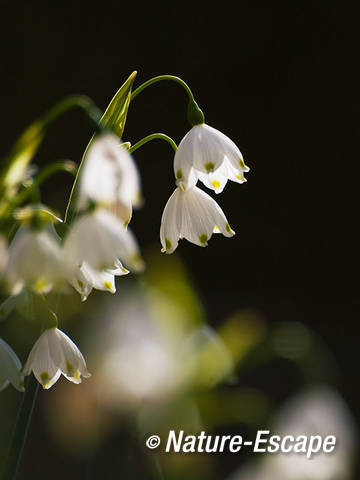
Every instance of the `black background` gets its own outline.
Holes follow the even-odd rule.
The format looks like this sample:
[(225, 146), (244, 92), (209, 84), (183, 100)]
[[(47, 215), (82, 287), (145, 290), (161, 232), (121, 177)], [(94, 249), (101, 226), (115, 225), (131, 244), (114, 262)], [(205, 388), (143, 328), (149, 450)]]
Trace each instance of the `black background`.
[[(103, 1), (95, 2), (58, 2), (53, 7), (46, 2), (2, 2), (0, 25), (1, 47), (1, 154), (5, 155), (18, 135), (30, 122), (63, 96), (72, 93), (85, 93), (104, 109), (117, 89), (133, 70), (138, 70), (136, 85), (152, 76), (163, 73), (178, 75), (188, 82), (205, 114), (207, 123), (224, 132), (238, 144), (250, 169), (246, 186), (229, 185), (218, 200), (238, 235), (232, 239), (213, 238), (208, 249), (202, 250), (183, 241), (179, 249), (202, 295), (211, 320), (214, 324), (233, 308), (255, 306), (263, 311), (269, 321), (298, 320), (306, 323), (322, 337), (336, 357), (342, 373), (340, 387), (354, 414), (359, 418), (358, 331), (359, 238), (358, 233), (358, 175), (354, 170), (359, 154), (357, 143), (359, 128), (359, 78), (356, 74), (359, 57), (359, 13), (355, 2), (323, 0), (309, 1), (241, 1), (235, 2), (204, 3)], [(147, 89), (131, 106), (124, 138), (134, 143), (145, 135), (158, 131), (169, 134), (178, 142), (186, 132), (186, 96), (177, 84), (165, 82)], [(133, 227), (143, 245), (157, 243), (162, 209), (173, 188), (172, 152), (166, 143), (153, 142), (136, 153), (142, 174), (146, 206), (134, 216)], [(80, 159), (91, 130), (79, 113), (71, 113), (59, 121), (51, 130), (37, 157), (38, 164), (61, 158)], [(62, 187), (69, 179), (59, 177), (63, 183), (49, 182), (47, 192), (49, 202), (61, 211), (66, 203)]]

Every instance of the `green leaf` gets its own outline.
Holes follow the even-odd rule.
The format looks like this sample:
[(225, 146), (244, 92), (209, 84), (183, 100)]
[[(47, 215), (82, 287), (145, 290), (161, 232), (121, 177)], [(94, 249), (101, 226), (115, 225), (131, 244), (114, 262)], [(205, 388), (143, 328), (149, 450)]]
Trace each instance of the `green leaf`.
[(37, 121), (28, 127), (15, 144), (10, 154), (7, 167), (1, 181), (1, 186), (7, 194), (23, 180), (27, 167), (40, 144), (43, 138), (44, 134), (43, 122)]
[(134, 71), (125, 82), (117, 92), (111, 101), (102, 117), (100, 121), (101, 125), (111, 130), (115, 133), (121, 138), (124, 130), (127, 116), (128, 109), (130, 104), (132, 86), (137, 73), (138, 72)]

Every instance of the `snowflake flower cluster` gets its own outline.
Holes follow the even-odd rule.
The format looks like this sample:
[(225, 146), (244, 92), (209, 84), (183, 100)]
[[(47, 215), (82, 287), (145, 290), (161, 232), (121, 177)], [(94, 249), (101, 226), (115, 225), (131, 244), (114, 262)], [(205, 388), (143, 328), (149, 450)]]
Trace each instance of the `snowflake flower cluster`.
[[(79, 293), (82, 301), (86, 300), (93, 289), (116, 293), (115, 277), (142, 271), (144, 267), (136, 238), (128, 226), (132, 217), (133, 208), (139, 208), (142, 203), (140, 174), (130, 151), (130, 144), (121, 142), (118, 135), (107, 129), (94, 135), (86, 151), (75, 182), (71, 199), (72, 207), (70, 222), (66, 217), (64, 223), (44, 207), (26, 207), (22, 209), (21, 224), (9, 245), (0, 234), (0, 276), (12, 296), (20, 296), (25, 289), (43, 296), (54, 290), (67, 291), (71, 286)], [(202, 111), (180, 143), (175, 153), (174, 166), (176, 188), (166, 204), (161, 219), (160, 236), (162, 251), (169, 254), (174, 252), (182, 238), (202, 247), (206, 246), (213, 233), (221, 233), (227, 237), (233, 237), (234, 233), (224, 213), (215, 200), (197, 186), (198, 180), (217, 194), (222, 192), (228, 180), (239, 183), (245, 182), (244, 173), (249, 171), (238, 148), (227, 136), (204, 123)], [(44, 331), (33, 347), (24, 368), (20, 371), (20, 361), (14, 352), (4, 341), (0, 340), (0, 390), (10, 382), (17, 388), (23, 390), (23, 376), (32, 372), (45, 389), (51, 387), (62, 373), (69, 380), (76, 383), (89, 376), (83, 356), (70, 338), (57, 328), (57, 324), (46, 325)]]

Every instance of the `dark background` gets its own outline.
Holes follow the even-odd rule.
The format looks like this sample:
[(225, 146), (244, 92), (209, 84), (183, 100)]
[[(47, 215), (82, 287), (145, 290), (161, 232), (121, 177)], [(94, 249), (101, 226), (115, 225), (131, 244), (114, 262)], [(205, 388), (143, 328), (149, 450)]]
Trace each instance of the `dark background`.
[[(211, 7), (209, 3), (90, 1), (50, 6), (45, 2), (2, 2), (0, 19), (1, 55), (1, 154), (5, 155), (22, 130), (53, 103), (69, 93), (83, 93), (90, 96), (103, 110), (117, 89), (133, 70), (138, 70), (137, 85), (154, 75), (165, 73), (178, 75), (188, 82), (205, 114), (207, 123), (226, 133), (238, 144), (250, 169), (246, 186), (228, 185), (221, 196), (217, 198), (237, 233), (234, 239), (213, 238), (208, 249), (201, 250), (183, 241), (179, 249), (202, 296), (211, 321), (216, 324), (220, 314), (230, 313), (235, 306), (258, 307), (270, 321), (297, 320), (305, 323), (318, 333), (336, 357), (342, 373), (339, 386), (354, 414), (359, 418), (360, 404), (358, 366), (358, 310), (359, 252), (357, 188), (359, 178), (352, 167), (358, 162), (359, 78), (356, 73), (359, 56), (359, 12), (354, 1), (241, 1), (223, 2)], [(134, 143), (145, 135), (158, 131), (169, 134), (178, 142), (186, 132), (186, 96), (178, 85), (165, 82), (147, 89), (131, 106), (124, 138)], [(136, 153), (142, 174), (146, 206), (134, 216), (133, 226), (142, 245), (157, 243), (162, 208), (173, 188), (172, 153), (167, 143), (153, 142)], [(37, 158), (39, 164), (62, 158), (79, 159), (91, 132), (80, 113), (69, 113), (52, 128)], [(59, 210), (64, 208), (63, 185), (53, 181), (47, 187), (48, 200)]]

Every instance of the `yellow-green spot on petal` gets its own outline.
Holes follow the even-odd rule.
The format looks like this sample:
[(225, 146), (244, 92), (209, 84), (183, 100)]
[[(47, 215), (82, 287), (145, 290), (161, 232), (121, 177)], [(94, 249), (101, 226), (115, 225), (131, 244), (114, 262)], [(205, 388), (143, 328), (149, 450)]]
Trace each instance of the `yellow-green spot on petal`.
[(241, 167), (245, 169), (246, 167), (246, 166), (243, 159), (241, 158), (240, 157), (239, 162), (240, 167)]
[(204, 166), (207, 172), (213, 171), (215, 166), (213, 162), (208, 162), (204, 164)]
[(204, 246), (207, 242), (208, 238), (206, 234), (201, 234), (199, 237), (200, 243), (204, 244)]
[(84, 287), (84, 283), (80, 280), (77, 281), (79, 287), (82, 289)]
[(121, 269), (122, 273), (126, 273), (129, 271), (124, 267), (122, 265)]
[(44, 371), (44, 373), (43, 371), (40, 375), (40, 377), (43, 383), (46, 383), (49, 379), (49, 373)]
[(130, 222), (130, 219), (128, 219), (124, 221), (124, 228), (127, 228)]
[(104, 285), (108, 290), (112, 290), (112, 285), (109, 281), (105, 281), (104, 284)]
[(172, 247), (172, 243), (167, 237), (165, 240), (166, 250), (170, 250)]
[(71, 374), (72, 373), (74, 368), (71, 362), (67, 361), (66, 364), (66, 366), (68, 374)]
[(25, 385), (23, 380), (19, 382), (19, 387), (21, 388), (25, 387), (23, 386)]
[(77, 371), (75, 372), (73, 377), (76, 381), (77, 380), (81, 377), (80, 376), (79, 370), (75, 370)]
[(229, 233), (231, 233), (231, 228), (228, 222), (227, 222), (225, 226), (225, 230)]
[(38, 279), (34, 286), (34, 290), (40, 293), (47, 289), (48, 285), (49, 286), (48, 282), (46, 282), (46, 280), (39, 278), (41, 279)]
[(214, 186), (215, 189), (219, 189), (221, 184), (220, 185), (220, 181), (215, 179), (210, 183)]
[(183, 173), (181, 169), (179, 169), (178, 171), (177, 169), (176, 175), (176, 179), (180, 180), (181, 179), (183, 178)]

